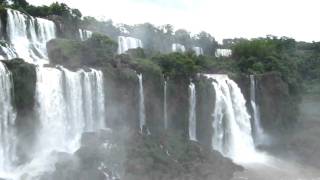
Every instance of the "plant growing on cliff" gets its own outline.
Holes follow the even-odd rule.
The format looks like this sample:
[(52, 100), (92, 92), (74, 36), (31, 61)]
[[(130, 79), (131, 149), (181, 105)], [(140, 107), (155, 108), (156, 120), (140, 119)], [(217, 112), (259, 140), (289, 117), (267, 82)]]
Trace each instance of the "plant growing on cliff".
[(232, 47), (233, 53), (233, 57), (236, 61), (238, 69), (241, 73), (250, 74), (260, 74), (273, 71), (280, 73), (283, 80), (289, 84), (290, 90), (293, 93), (298, 93), (300, 87), (299, 83), (300, 77), (298, 71), (297, 61), (294, 58), (294, 50), (296, 42), (292, 39), (284, 37), (280, 38), (269, 36), (266, 38), (253, 39), (252, 41), (246, 40), (241, 41)]
[(172, 54), (164, 55), (159, 55), (152, 58), (152, 62), (153, 61), (160, 65), (164, 74), (167, 76), (173, 76), (173, 77), (177, 76), (181, 76), (188, 77), (194, 74), (199, 71), (199, 66), (197, 66), (195, 59), (191, 56), (186, 54), (176, 53), (170, 53)]

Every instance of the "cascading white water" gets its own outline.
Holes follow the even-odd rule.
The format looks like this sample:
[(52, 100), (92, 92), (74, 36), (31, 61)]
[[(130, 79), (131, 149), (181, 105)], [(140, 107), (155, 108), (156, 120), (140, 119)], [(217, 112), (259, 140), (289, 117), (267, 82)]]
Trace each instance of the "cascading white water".
[[(75, 143), (73, 141), (75, 137), (68, 136), (69, 130), (72, 128), (74, 128), (76, 132), (79, 128), (72, 127), (73, 124), (68, 119), (68, 107), (64, 97), (64, 90), (63, 73), (61, 70), (53, 68), (37, 68), (37, 74), (36, 97), (38, 106), (36, 108), (41, 125), (41, 129), (38, 136), (39, 137), (37, 150), (46, 152), (47, 153), (51, 152), (55, 150), (62, 152), (71, 152), (77, 148), (70, 145)], [(81, 124), (81, 119), (79, 119), (79, 124)], [(80, 86), (76, 87), (81, 89)]]
[(186, 50), (185, 46), (177, 43), (173, 43), (175, 44), (172, 44), (172, 52), (179, 52), (183, 53), (187, 51)]
[(194, 52), (195, 52), (197, 56), (203, 55), (204, 53), (202, 48), (200, 47), (194, 47), (192, 48)]
[(1, 50), (3, 54), (4, 55), (0, 55), (0, 58), (3, 59), (12, 59), (18, 56), (14, 50), (9, 44), (5, 43), (6, 44), (0, 45)]
[(38, 104), (37, 110), (42, 126), (39, 137), (40, 137), (40, 150), (44, 147), (49, 148), (48, 151), (56, 150), (64, 152), (74, 152), (78, 147), (79, 140), (82, 133), (88, 131), (93, 131), (105, 128), (104, 121), (105, 109), (104, 101), (103, 78), (102, 72), (93, 69), (88, 72), (81, 70), (74, 72), (68, 70), (60, 66), (59, 69), (53, 68), (38, 68), (37, 96)]
[(86, 119), (85, 130), (88, 131), (95, 131), (105, 127), (104, 118), (105, 114), (104, 97), (105, 99), (104, 94), (103, 75), (101, 71), (97, 71), (93, 69), (92, 68), (90, 72), (86, 72), (82, 71), (83, 81), (83, 86), (84, 108), (87, 110), (84, 110)]
[(143, 48), (143, 44), (141, 40), (136, 38), (130, 37), (119, 36), (118, 39), (118, 54), (122, 54), (126, 53), (129, 49), (132, 49)]
[[(11, 50), (7, 52), (11, 52), (12, 51), (16, 53), (11, 53), (11, 55), (14, 54), (28, 62), (37, 64), (41, 64), (48, 63), (47, 59), (46, 44), (49, 40), (56, 38), (56, 29), (55, 24), (51, 21), (39, 18), (34, 18), (26, 15), (18, 11), (9, 9), (7, 10), (8, 16), (7, 29), (8, 35), (11, 45)], [(8, 55), (11, 59), (13, 57)]]
[(163, 106), (164, 110), (164, 128), (167, 129), (168, 129), (168, 120), (167, 105), (167, 82), (165, 79), (164, 84), (164, 108)]
[(242, 162), (255, 161), (259, 156), (256, 151), (253, 141), (251, 130), (250, 116), (247, 111), (245, 99), (240, 89), (237, 84), (226, 75), (204, 75), (208, 78), (212, 80), (212, 84), (215, 90), (215, 107), (213, 113), (213, 130), (212, 145), (214, 149), (220, 152), (224, 155), (233, 159), (238, 162)]
[[(13, 108), (9, 110), (9, 104), (5, 105), (2, 112), (2, 103), (7, 103), (11, 101), (7, 96), (1, 96), (9, 92), (2, 90), (2, 82), (0, 85), (0, 116), (3, 111), (7, 119), (2, 121), (5, 116), (1, 116), (0, 119), (3, 126), (9, 128), (1, 130), (0, 155), (0, 178), (16, 179), (20, 180), (22, 175), (26, 179), (37, 179), (38, 176), (46, 172), (54, 169), (55, 158), (52, 156), (52, 152), (64, 152), (71, 153), (77, 150), (80, 144), (79, 140), (82, 133), (88, 131), (94, 131), (104, 128), (105, 110), (103, 75), (101, 71), (90, 69), (90, 71), (79, 70), (75, 72), (70, 71), (62, 67), (54, 68), (43, 67), (42, 65), (49, 63), (47, 55), (46, 43), (50, 40), (55, 38), (55, 26), (53, 22), (46, 20), (27, 16), (17, 11), (9, 9), (7, 31), (10, 42), (9, 46), (1, 47), (7, 59), (18, 57), (22, 57), (25, 61), (40, 65), (37, 67), (36, 102), (36, 107), (35, 107), (41, 127), (37, 131), (35, 146), (32, 148), (36, 151), (30, 154), (31, 161), (18, 167), (15, 166), (4, 175), (2, 171), (10, 166), (9, 160), (13, 162), (14, 158), (15, 140), (16, 137), (12, 128), (15, 114)], [(4, 71), (0, 70), (1, 80)], [(6, 88), (8, 84), (4, 84)]]
[(17, 141), (16, 136), (15, 122), (16, 118), (16, 113), (12, 105), (12, 85), (13, 87), (11, 74), (0, 61), (0, 177), (13, 169), (13, 163), (17, 160), (16, 151), (16, 145)]
[(254, 128), (255, 140), (255, 144), (258, 145), (262, 144), (267, 143), (267, 136), (264, 131), (261, 124), (260, 111), (259, 106), (256, 102), (256, 80), (254, 76), (255, 75), (250, 75), (250, 95), (251, 105), (253, 113)]
[(60, 152), (73, 153), (79, 148), (81, 135), (85, 132), (94, 131), (105, 128), (104, 122), (105, 108), (104, 103), (103, 76), (102, 72), (92, 69), (87, 72), (80, 70), (73, 72), (61, 67), (56, 68), (38, 67), (37, 72), (36, 99), (37, 103), (36, 109), (41, 127), (38, 131), (35, 150), (31, 156), (33, 160), (28, 163), (17, 167), (15, 171), (11, 173), (10, 179), (15, 179), (19, 180), (24, 179), (33, 180), (37, 180), (39, 176), (46, 172), (54, 171), (56, 159), (54, 152)]
[(146, 124), (146, 120), (145, 119), (146, 117), (145, 112), (144, 95), (143, 81), (143, 77), (142, 74), (138, 74), (139, 84), (139, 126), (142, 133), (143, 131), (143, 129)]
[(189, 139), (193, 141), (197, 141), (196, 130), (196, 93), (195, 84), (191, 82), (189, 86), (189, 93), (190, 91), (189, 100)]
[(91, 31), (87, 30), (79, 29), (79, 32), (80, 40), (84, 41), (90, 38), (91, 38), (93, 33)]

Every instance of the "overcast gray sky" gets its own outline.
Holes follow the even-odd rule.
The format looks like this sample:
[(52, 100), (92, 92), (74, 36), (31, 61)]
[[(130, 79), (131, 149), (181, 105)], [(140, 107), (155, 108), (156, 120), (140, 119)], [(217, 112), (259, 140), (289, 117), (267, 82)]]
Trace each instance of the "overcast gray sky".
[(210, 33), (219, 40), (224, 38), (243, 37), (248, 38), (264, 36), (270, 34), (280, 36), (286, 36), (305, 41), (320, 41), (320, 0), (88, 0), (90, 1), (78, 0), (26, 0), (35, 5), (48, 4), (57, 1), (66, 3), (71, 7), (80, 9), (83, 14), (112, 20), (117, 23), (133, 24), (149, 22), (155, 25), (172, 24), (176, 28), (185, 28), (193, 33), (197, 33), (203, 30)]

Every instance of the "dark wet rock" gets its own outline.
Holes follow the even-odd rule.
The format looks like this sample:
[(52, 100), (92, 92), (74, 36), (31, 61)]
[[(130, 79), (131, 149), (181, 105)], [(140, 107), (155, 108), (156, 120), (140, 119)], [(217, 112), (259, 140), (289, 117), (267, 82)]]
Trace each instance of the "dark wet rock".
[(287, 83), (282, 80), (280, 75), (276, 73), (269, 73), (257, 77), (258, 82), (257, 95), (257, 103), (260, 105), (260, 109), (262, 124), (265, 129), (272, 132), (272, 130), (278, 130), (287, 129), (294, 126), (298, 119), (299, 115), (299, 108), (298, 110), (300, 100), (300, 96), (290, 94), (289, 88)]
[(186, 179), (194, 179), (205, 180), (209, 177), (214, 177), (218, 180), (226, 180), (232, 178), (234, 172), (243, 170), (243, 168), (234, 164), (231, 160), (225, 158), (219, 153), (206, 148), (197, 143), (188, 141), (181, 139), (179, 135), (170, 133), (160, 138), (148, 136), (140, 136), (138, 135), (134, 137), (134, 143), (129, 143), (127, 159), (125, 166), (125, 179), (146, 179), (151, 180), (156, 179), (175, 179), (179, 180)]
[(18, 139), (20, 140), (18, 148), (19, 159), (22, 163), (29, 160), (30, 151), (34, 151), (31, 148), (36, 138), (36, 134), (39, 124), (34, 109), (36, 103), (34, 98), (36, 93), (36, 83), (37, 79), (36, 72), (36, 66), (32, 64), (27, 63), (22, 59), (16, 58), (18, 59), (14, 59), (6, 61), (1, 61), (7, 66), (8, 70), (12, 73), (13, 91), (14, 97), (13, 95), (14, 104), (16, 108), (17, 112), (17, 118), (15, 122), (17, 127)]
[(197, 143), (184, 140), (181, 135), (173, 132), (168, 132), (161, 136), (148, 136), (135, 133), (126, 129), (125, 131), (111, 132), (107, 130), (102, 130), (96, 133), (84, 133), (82, 137), (82, 145), (78, 151), (73, 154), (59, 153), (54, 153), (53, 156), (57, 157), (56, 172), (44, 174), (42, 180), (71, 180), (75, 179), (86, 180), (100, 180), (110, 177), (123, 180), (160, 180), (164, 179), (177, 180), (208, 180), (213, 177), (216, 180), (228, 180), (232, 178), (234, 172), (243, 170), (241, 166), (236, 165), (229, 159), (225, 158), (219, 153), (206, 148)]

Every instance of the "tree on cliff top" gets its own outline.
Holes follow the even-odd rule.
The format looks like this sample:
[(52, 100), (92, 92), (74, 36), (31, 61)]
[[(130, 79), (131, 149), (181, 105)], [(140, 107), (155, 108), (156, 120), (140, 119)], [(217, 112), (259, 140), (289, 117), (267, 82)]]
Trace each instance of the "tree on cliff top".
[(249, 74), (259, 74), (267, 72), (279, 72), (281, 75), (283, 80), (288, 83), (292, 92), (295, 93), (299, 90), (299, 86), (300, 76), (298, 72), (298, 66), (297, 62), (295, 58), (295, 50), (296, 44), (295, 40), (286, 37), (278, 38), (273, 36), (269, 36), (266, 38), (253, 39), (252, 41), (246, 40), (240, 42), (236, 44), (232, 47), (233, 53), (233, 57), (236, 61), (238, 68), (242, 73)]

